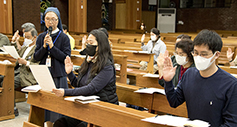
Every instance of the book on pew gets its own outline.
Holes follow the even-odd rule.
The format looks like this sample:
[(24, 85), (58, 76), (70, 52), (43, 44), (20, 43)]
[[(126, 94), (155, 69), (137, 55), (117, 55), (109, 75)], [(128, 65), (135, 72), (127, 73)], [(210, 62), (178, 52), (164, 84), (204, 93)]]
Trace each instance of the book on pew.
[(230, 68), (232, 68), (237, 69), (237, 66), (230, 66)]
[(178, 127), (187, 127), (185, 126), (192, 127), (209, 127), (210, 125), (209, 123), (204, 121), (198, 120), (189, 120), (188, 118), (175, 116), (167, 115), (159, 115), (161, 116), (146, 118), (147, 119), (142, 119), (142, 121), (150, 122), (153, 123), (166, 125)]
[(164, 89), (154, 88), (144, 88), (134, 91), (135, 93), (139, 93), (152, 94), (156, 92), (157, 93), (159, 93), (165, 95), (165, 93)]
[(100, 97), (96, 96), (92, 95), (94, 96), (78, 96), (66, 97), (63, 99), (69, 101), (78, 102), (84, 104), (86, 104), (94, 102), (98, 102), (99, 101), (98, 98)]
[(144, 77), (148, 77), (155, 78), (159, 78), (159, 74), (154, 74), (148, 73), (142, 76)]
[(37, 92), (42, 88), (38, 85), (31, 85), (33, 86), (28, 86), (20, 90), (23, 92)]

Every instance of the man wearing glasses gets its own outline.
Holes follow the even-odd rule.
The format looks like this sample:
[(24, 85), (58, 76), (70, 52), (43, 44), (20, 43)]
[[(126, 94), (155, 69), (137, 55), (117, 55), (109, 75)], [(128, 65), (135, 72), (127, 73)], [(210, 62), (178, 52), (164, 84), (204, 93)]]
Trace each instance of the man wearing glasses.
[(175, 90), (171, 80), (175, 73), (176, 67), (173, 67), (170, 57), (165, 57), (163, 72), (163, 78), (165, 81), (165, 90), (167, 99), (169, 102), (170, 106), (175, 108), (181, 104), (186, 101), (187, 108), (188, 112), (188, 117), (192, 120), (197, 119), (202, 120), (208, 122), (213, 127), (233, 127), (237, 126), (237, 109), (236, 111), (237, 103), (237, 79), (228, 73), (219, 68), (215, 63), (215, 61), (220, 55), (220, 53), (223, 43), (219, 35), (215, 32), (207, 30), (202, 30), (196, 37), (193, 42), (194, 48), (192, 53), (196, 67), (191, 68), (186, 71), (183, 76), (176, 89)]

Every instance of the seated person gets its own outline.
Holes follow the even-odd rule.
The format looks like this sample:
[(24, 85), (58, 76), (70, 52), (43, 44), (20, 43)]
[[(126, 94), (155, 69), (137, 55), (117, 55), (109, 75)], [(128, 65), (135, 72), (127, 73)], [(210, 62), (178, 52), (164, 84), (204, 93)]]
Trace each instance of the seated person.
[[(86, 50), (86, 57), (79, 70), (78, 77), (75, 76), (72, 71), (73, 67), (73, 63), (71, 61), (70, 57), (66, 57), (65, 62), (65, 69), (72, 86), (76, 89), (53, 89), (53, 91), (56, 95), (60, 97), (65, 96), (76, 96), (81, 95), (86, 96), (95, 95), (99, 96), (101, 101), (110, 102), (108, 103), (118, 104), (118, 98), (116, 92), (116, 74), (114, 66), (113, 55), (112, 55), (108, 40), (106, 36), (102, 31), (96, 30), (92, 30), (89, 34), (87, 41)], [(59, 119), (54, 123), (54, 127), (76, 127), (74, 126), (86, 127), (88, 123), (75, 119), (66, 116)]]
[[(25, 37), (24, 42), (29, 45), (27, 45), (23, 46), (18, 52), (20, 58), (17, 60), (15, 69), (14, 74), (15, 74), (14, 79), (14, 84), (15, 90), (19, 91), (23, 88), (27, 86), (33, 85), (37, 84), (37, 83), (29, 67), (29, 65), (35, 65), (39, 64), (39, 61), (36, 61), (33, 56), (35, 51), (36, 45), (36, 41), (38, 33), (37, 32), (35, 29), (36, 28), (29, 27), (25, 29), (24, 34), (25, 32)], [(15, 108), (15, 112), (16, 117), (18, 115), (16, 106)]]
[(63, 30), (64, 33), (69, 37), (70, 41), (71, 50), (73, 50), (75, 47), (75, 40), (68, 32), (68, 27), (64, 24), (62, 24)]
[[(189, 39), (183, 39), (176, 43), (175, 47), (175, 51), (174, 55), (176, 60), (174, 61), (172, 61), (174, 68), (175, 66), (177, 67), (175, 73), (174, 78), (172, 80), (174, 85), (177, 86), (178, 82), (181, 80), (182, 76), (187, 69), (191, 67), (195, 67), (195, 65), (193, 61), (193, 58), (191, 53), (193, 50), (193, 44), (191, 40)], [(157, 60), (158, 61), (157, 64), (159, 68), (159, 84), (162, 86), (164, 86), (163, 74), (164, 58), (169, 56), (169, 52), (167, 51), (166, 50), (165, 54), (160, 54)]]
[(191, 41), (191, 36), (190, 36), (186, 34), (181, 34), (177, 36), (176, 39), (176, 43), (183, 39), (190, 39)]
[(215, 60), (220, 56), (220, 52), (222, 48), (223, 43), (220, 36), (216, 32), (208, 30), (201, 30), (195, 38), (193, 42), (194, 48), (192, 53), (194, 61), (196, 67), (193, 67), (187, 70), (183, 75), (181, 80), (178, 84), (176, 90), (172, 81), (177, 67), (173, 67), (171, 59), (169, 57), (165, 57), (163, 72), (163, 78), (165, 82), (165, 91), (167, 99), (171, 107), (175, 108), (182, 104), (186, 102), (188, 113), (188, 118), (191, 120), (197, 119), (202, 120), (209, 123), (211, 127), (237, 127), (237, 109), (236, 111), (237, 103), (236, 99), (237, 95), (237, 79), (233, 76), (220, 68), (215, 64)]
[[(85, 52), (86, 44), (86, 40), (87, 36), (85, 34), (82, 39), (82, 48), (80, 52), (81, 55), (86, 55), (86, 50)], [(108, 38), (109, 38), (109, 36), (108, 31), (104, 28), (102, 27), (97, 30), (99, 30), (103, 32), (104, 32), (107, 37)], [(110, 46), (112, 50), (112, 42), (108, 39)]]
[(227, 52), (226, 55), (227, 53), (227, 58), (229, 62), (230, 66), (236, 66), (237, 64), (237, 55), (234, 60), (232, 59), (233, 57), (234, 52), (232, 52), (231, 48), (228, 48)]
[[(178, 35), (176, 39), (176, 43), (183, 39), (190, 39), (191, 41), (191, 36), (190, 36), (186, 34), (182, 34)], [(175, 55), (171, 56), (171, 59), (173, 63), (176, 63)]]
[[(141, 45), (141, 47), (143, 51), (149, 51), (147, 52), (152, 53), (156, 54), (154, 56), (154, 71), (155, 73), (158, 69), (157, 64), (156, 66), (157, 61), (157, 57), (158, 57), (160, 53), (165, 53), (166, 49), (166, 45), (165, 44), (160, 38), (160, 31), (158, 29), (154, 28), (152, 28), (150, 32), (150, 36), (151, 40), (150, 39), (146, 45), (144, 43), (145, 38), (145, 34), (142, 35), (141, 42), (142, 47)], [(141, 62), (142, 67), (139, 69), (143, 70), (146, 70), (147, 64), (148, 63)]]
[(0, 47), (6, 46), (10, 46), (11, 45), (9, 40), (7, 36), (1, 33), (0, 34)]
[[(22, 47), (19, 42), (20, 34), (19, 36), (19, 31), (17, 30), (14, 34), (14, 36), (12, 38), (12, 42), (10, 43), (15, 44), (16, 42), (16, 47), (19, 51), (23, 46), (29, 45), (25, 42), (24, 41)], [(23, 37), (25, 37), (25, 33), (24, 32), (26, 28), (35, 28), (35, 25), (31, 23), (27, 22), (28, 23), (24, 23), (21, 27), (23, 33)]]

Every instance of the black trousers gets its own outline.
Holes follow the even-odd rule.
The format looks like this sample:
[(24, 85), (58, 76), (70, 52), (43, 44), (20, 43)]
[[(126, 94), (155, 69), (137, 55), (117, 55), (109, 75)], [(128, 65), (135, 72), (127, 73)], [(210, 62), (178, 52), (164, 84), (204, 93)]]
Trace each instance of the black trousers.
[(53, 127), (87, 127), (87, 123), (76, 119), (69, 117), (66, 116), (62, 117), (55, 121)]

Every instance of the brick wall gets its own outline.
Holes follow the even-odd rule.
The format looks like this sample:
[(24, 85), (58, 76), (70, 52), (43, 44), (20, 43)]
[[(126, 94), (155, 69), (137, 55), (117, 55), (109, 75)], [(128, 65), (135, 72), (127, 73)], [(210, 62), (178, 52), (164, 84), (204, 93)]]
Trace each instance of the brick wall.
[(101, 10), (102, 0), (87, 0), (87, 31), (89, 32), (94, 29), (100, 28), (102, 26), (101, 15)]
[(40, 23), (40, 0), (13, 0), (13, 4), (12, 2), (13, 8), (13, 31), (20, 30), (21, 30), (21, 25), (27, 22), (29, 22), (33, 23), (36, 27), (37, 31), (40, 31), (41, 28)]
[(236, 0), (232, 0), (232, 3), (230, 8), (199, 8), (181, 9), (177, 8), (177, 22), (179, 21), (183, 21), (184, 23), (184, 25), (177, 25), (176, 32), (195, 32), (198, 30), (205, 29), (224, 30), (237, 30), (237, 22), (236, 24), (237, 18), (237, 2)]
[(53, 6), (58, 8), (59, 9), (62, 22), (62, 24), (64, 24), (68, 26), (68, 0), (54, 0), (53, 2)]

